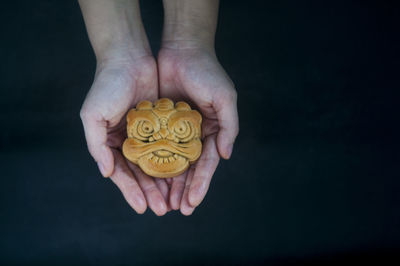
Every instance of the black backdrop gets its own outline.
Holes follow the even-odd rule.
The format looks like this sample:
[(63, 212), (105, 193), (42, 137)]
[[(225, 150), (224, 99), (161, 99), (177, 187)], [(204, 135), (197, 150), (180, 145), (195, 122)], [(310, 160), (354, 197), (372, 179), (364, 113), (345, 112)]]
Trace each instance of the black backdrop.
[[(4, 2), (0, 11), (1, 40), (0, 123), (1, 206), (0, 229), (0, 263), (164, 264), (178, 265), (223, 263), (230, 264), (320, 264), (395, 259), (400, 247), (399, 117), (398, 113), (399, 87), (399, 9), (391, 1), (222, 1), (216, 44), (218, 57), (237, 86), (241, 128), (232, 159), (220, 163), (205, 200), (189, 218), (173, 211), (160, 219), (149, 211), (140, 216), (133, 212), (110, 180), (102, 178), (87, 151), (79, 116), (80, 106), (91, 84), (95, 68), (95, 59), (88, 40), (77, 1), (25, 1)], [(163, 18), (161, 1), (142, 1), (143, 18), (155, 55), (159, 44)]]

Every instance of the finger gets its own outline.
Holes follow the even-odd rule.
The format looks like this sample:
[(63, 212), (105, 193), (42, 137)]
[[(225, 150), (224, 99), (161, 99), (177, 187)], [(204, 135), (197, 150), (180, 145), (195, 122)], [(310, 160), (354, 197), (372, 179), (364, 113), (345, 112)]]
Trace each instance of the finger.
[(114, 160), (113, 153), (110, 148), (107, 144), (107, 122), (103, 120), (100, 116), (94, 115), (90, 113), (84, 109), (82, 109), (81, 114), (81, 118), (83, 123), (85, 135), (89, 151), (92, 156), (97, 163), (101, 174), (105, 177), (109, 177), (113, 173), (114, 169)]
[(216, 135), (211, 135), (204, 140), (202, 153), (199, 159), (195, 165), (195, 169), (189, 192), (189, 202), (192, 207), (197, 207), (201, 202), (204, 198), (207, 192), (213, 175), (216, 169), (219, 162), (219, 157), (218, 152), (216, 146)]
[(153, 211), (156, 215), (161, 216), (166, 214), (167, 210), (167, 205), (162, 194), (156, 184), (153, 178), (143, 173), (141, 169), (140, 169), (135, 165), (131, 163), (128, 163), (129, 167), (133, 171), (144, 194), (146, 198), (148, 205)]
[(169, 202), (169, 189), (168, 184), (167, 184), (165, 179), (157, 178), (155, 178), (155, 182), (165, 201), (167, 205), (167, 212), (171, 210), (171, 208)]
[(170, 194), (170, 203), (171, 207), (174, 211), (179, 209), (183, 193), (185, 186), (185, 182), (187, 175), (187, 171), (182, 174), (173, 178), (172, 181), (171, 189)]
[(180, 206), (181, 213), (186, 216), (191, 215), (193, 212), (195, 208), (189, 203), (189, 199), (188, 198), (190, 185), (193, 177), (194, 171), (194, 169), (195, 168), (191, 167), (188, 172), (184, 189)]
[(236, 91), (232, 89), (227, 93), (221, 94), (213, 104), (214, 108), (216, 112), (220, 128), (217, 138), (217, 144), (219, 153), (223, 158), (228, 159), (231, 155), (235, 139), (238, 134), (239, 130), (239, 122), (237, 108), (237, 96)]
[(111, 147), (112, 148), (121, 149), (123, 143), (127, 137), (126, 123), (126, 119), (122, 119), (117, 126), (115, 126), (112, 128), (108, 128), (107, 131), (107, 143), (106, 141), (107, 146)]
[(113, 153), (115, 158), (115, 165), (113, 174), (110, 176), (111, 180), (115, 183), (122, 193), (124, 197), (130, 206), (139, 214), (144, 213), (147, 207), (145, 197), (141, 189), (135, 179), (131, 171), (128, 167), (125, 160), (122, 156), (119, 151), (113, 149)]
[(201, 130), (202, 138), (204, 138), (210, 135), (219, 133), (220, 128), (219, 123), (217, 118), (213, 119), (205, 118), (203, 116), (202, 126)]

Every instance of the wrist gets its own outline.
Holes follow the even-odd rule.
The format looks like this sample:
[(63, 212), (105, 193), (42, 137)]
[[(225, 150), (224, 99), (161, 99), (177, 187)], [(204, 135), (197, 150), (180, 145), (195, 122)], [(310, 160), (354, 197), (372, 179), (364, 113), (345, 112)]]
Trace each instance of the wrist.
[(185, 49), (205, 49), (209, 51), (214, 51), (214, 35), (209, 33), (206, 29), (193, 25), (182, 24), (174, 23), (166, 24), (165, 22), (164, 27), (161, 48), (176, 49), (176, 50)]
[(218, 0), (164, 0), (164, 24), (162, 40), (162, 48), (179, 49), (198, 49), (196, 48), (206, 49), (210, 51), (214, 51), (214, 40), (216, 28), (218, 12)]
[(123, 42), (111, 42), (105, 47), (99, 51), (95, 51), (96, 56), (97, 64), (111, 63), (115, 62), (122, 63), (129, 63), (143, 57), (152, 57), (151, 51), (148, 45), (132, 40), (127, 40)]
[(97, 61), (105, 61), (113, 59), (124, 60), (131, 60), (139, 57), (148, 56), (152, 54), (144, 28), (140, 20), (134, 20), (134, 22), (130, 22), (122, 19), (120, 22), (111, 29), (104, 30), (100, 41), (92, 42)]
[(133, 0), (129, 1), (123, 0), (79, 0), (89, 37), (97, 59), (99, 61), (105, 60), (110, 58), (127, 56), (128, 58), (146, 55), (151, 53), (146, 34), (142, 23), (139, 5), (139, 0)]

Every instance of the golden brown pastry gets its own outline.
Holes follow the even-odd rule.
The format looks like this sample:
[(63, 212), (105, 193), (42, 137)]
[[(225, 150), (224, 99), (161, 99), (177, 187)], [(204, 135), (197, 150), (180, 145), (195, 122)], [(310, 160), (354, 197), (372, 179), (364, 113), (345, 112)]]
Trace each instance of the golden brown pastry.
[(143, 101), (137, 104), (136, 108), (129, 111), (127, 115), (127, 131), (128, 137), (123, 144), (123, 153), (126, 158), (138, 166), (147, 174), (154, 177), (166, 178), (176, 176), (182, 173), (193, 163), (198, 159), (202, 151), (201, 134), (201, 126), (202, 118), (199, 112), (192, 110), (188, 104), (184, 102), (178, 102), (175, 104), (169, 99), (163, 98), (156, 101), (153, 106), (152, 102), (148, 101)]

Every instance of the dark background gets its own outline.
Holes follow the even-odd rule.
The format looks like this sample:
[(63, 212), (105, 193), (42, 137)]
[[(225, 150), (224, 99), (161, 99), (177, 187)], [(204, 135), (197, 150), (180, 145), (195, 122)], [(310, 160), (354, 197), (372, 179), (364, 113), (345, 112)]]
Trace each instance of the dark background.
[[(3, 2), (0, 12), (1, 44), (0, 111), (0, 164), (1, 168), (0, 205), (0, 263), (107, 264), (166, 264), (177, 265), (222, 263), (229, 264), (341, 264), (399, 259), (400, 248), (399, 99), (399, 9), (390, 1), (225, 1), (221, 5), (216, 47), (220, 61), (236, 84), (241, 128), (232, 159), (220, 163), (205, 200), (189, 218), (174, 211), (161, 218), (148, 211), (140, 217), (131, 209), (111, 181), (102, 178), (87, 151), (79, 115), (80, 106), (92, 82), (95, 69), (95, 59), (88, 40), (77, 1), (26, 1)], [(161, 1), (142, 1), (142, 15), (155, 55), (159, 45), (163, 18)]]

